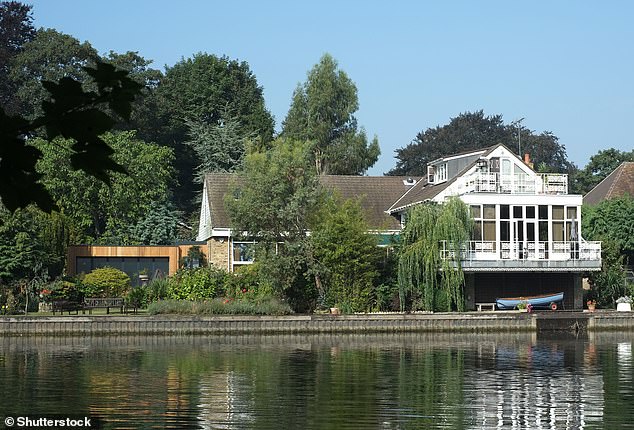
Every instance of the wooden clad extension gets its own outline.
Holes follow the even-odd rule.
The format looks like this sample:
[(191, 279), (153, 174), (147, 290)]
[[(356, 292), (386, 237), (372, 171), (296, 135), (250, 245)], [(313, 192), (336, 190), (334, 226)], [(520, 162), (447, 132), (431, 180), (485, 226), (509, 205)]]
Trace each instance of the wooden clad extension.
[(70, 246), (67, 253), (67, 274), (72, 275), (77, 275), (77, 257), (163, 257), (169, 258), (169, 275), (173, 275), (179, 269), (179, 262), (182, 257), (187, 255), (189, 249), (193, 246), (199, 246), (203, 253), (207, 255), (207, 248), (206, 244), (194, 245), (190, 244), (186, 245), (156, 246), (108, 246), (86, 245), (78, 245)]

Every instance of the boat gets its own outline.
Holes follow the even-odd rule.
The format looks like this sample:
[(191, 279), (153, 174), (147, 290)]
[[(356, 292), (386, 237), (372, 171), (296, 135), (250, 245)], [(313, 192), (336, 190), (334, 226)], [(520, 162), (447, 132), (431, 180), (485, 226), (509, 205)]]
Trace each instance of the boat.
[(496, 298), (496, 308), (500, 310), (509, 310), (516, 309), (520, 303), (530, 304), (533, 308), (550, 309), (555, 310), (562, 305), (564, 297), (564, 292), (554, 293), (541, 295), (509, 298)]

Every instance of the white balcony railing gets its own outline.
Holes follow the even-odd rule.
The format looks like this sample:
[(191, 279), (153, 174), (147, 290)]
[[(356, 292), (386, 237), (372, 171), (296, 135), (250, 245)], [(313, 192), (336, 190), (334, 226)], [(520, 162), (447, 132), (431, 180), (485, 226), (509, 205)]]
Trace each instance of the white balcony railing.
[[(486, 261), (511, 260), (568, 261), (572, 260), (591, 261), (601, 261), (601, 242), (590, 242), (582, 240), (562, 242), (558, 241), (529, 241), (521, 242), (469, 241), (460, 250), (461, 261)], [(441, 258), (454, 260), (457, 254), (447, 241), (441, 241)]]
[(568, 178), (566, 174), (556, 174), (550, 173), (533, 176), (522, 173), (520, 174), (506, 174), (494, 173), (476, 172), (472, 174), (461, 178), (458, 184), (458, 194), (477, 193), (527, 194), (568, 194)]

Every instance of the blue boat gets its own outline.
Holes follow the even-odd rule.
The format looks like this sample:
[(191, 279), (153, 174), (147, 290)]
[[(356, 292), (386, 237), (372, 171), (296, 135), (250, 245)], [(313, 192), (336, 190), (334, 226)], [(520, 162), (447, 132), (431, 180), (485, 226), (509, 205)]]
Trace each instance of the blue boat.
[(561, 293), (554, 293), (541, 295), (510, 298), (500, 298), (496, 299), (496, 308), (500, 310), (509, 310), (516, 309), (520, 303), (530, 304), (533, 309), (550, 309), (555, 310), (563, 305), (564, 293), (560, 292)]

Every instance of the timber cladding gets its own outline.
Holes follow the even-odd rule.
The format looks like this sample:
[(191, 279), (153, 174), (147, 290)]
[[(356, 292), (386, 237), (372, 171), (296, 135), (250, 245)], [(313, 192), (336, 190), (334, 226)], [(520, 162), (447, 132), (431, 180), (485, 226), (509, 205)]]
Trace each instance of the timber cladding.
[(169, 275), (173, 275), (178, 270), (180, 259), (186, 255), (191, 247), (195, 246), (199, 246), (201, 251), (206, 255), (207, 253), (207, 247), (205, 243), (193, 245), (153, 246), (107, 246), (85, 245), (76, 245), (68, 247), (67, 258), (67, 273), (72, 276), (77, 274), (77, 259), (80, 257), (104, 257), (123, 258), (127, 257), (134, 258), (168, 258), (169, 264)]

